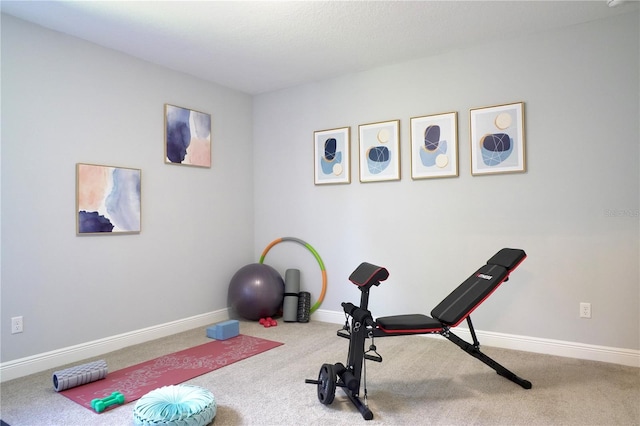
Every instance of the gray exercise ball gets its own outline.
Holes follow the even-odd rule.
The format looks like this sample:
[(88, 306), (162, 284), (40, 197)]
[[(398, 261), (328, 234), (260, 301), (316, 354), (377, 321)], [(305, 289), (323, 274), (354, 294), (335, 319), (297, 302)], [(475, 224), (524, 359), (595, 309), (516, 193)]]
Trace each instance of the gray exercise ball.
[(240, 268), (234, 275), (231, 280), (229, 286), (228, 300), (232, 309), (241, 317), (250, 320), (258, 320), (262, 318), (271, 317), (280, 312), (284, 297), (284, 281), (280, 274), (272, 267), (268, 265), (259, 263), (253, 263)]

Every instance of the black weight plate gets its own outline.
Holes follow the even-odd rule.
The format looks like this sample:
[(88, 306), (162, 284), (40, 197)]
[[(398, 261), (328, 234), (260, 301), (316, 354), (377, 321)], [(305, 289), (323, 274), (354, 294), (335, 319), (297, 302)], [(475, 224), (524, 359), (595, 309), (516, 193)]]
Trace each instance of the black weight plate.
[(321, 403), (325, 405), (330, 405), (333, 401), (335, 396), (336, 384), (336, 378), (334, 370), (333, 365), (329, 364), (323, 364), (319, 372), (317, 390), (318, 398)]

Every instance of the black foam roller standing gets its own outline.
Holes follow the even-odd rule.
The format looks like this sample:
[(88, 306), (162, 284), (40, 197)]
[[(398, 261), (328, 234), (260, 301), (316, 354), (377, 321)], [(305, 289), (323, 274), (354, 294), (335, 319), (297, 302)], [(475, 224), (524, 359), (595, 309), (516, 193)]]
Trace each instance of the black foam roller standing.
[(298, 300), (298, 322), (302, 322), (304, 323), (309, 322), (310, 317), (311, 299), (311, 294), (308, 292), (300, 292)]
[(298, 306), (298, 294), (300, 290), (300, 270), (296, 269), (287, 269), (285, 272), (285, 284), (283, 308), (283, 320), (286, 322), (297, 322)]

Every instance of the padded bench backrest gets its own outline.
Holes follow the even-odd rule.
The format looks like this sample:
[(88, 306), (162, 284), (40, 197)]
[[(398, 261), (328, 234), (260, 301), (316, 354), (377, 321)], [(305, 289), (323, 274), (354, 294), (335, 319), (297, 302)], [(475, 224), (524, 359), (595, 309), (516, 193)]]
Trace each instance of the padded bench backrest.
[(464, 319), (505, 280), (508, 278), (510, 272), (527, 257), (523, 250), (506, 248), (501, 250), (488, 261), (486, 265), (479, 269), (451, 293), (431, 311), (431, 315), (446, 325), (453, 327), (457, 326)]
[(447, 325), (455, 327), (507, 277), (507, 268), (497, 265), (485, 265), (479, 269), (459, 286), (451, 293), (430, 312), (432, 316)]

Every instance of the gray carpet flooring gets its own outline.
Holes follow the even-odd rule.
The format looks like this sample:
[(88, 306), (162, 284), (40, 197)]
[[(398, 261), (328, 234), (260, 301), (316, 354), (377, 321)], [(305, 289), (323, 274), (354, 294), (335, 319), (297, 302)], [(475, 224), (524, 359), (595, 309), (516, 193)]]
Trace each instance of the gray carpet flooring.
[[(533, 383), (533, 389), (527, 390), (497, 375), (494, 371), (441, 337), (407, 336), (375, 339), (383, 363), (366, 362), (368, 405), (375, 415), (373, 420), (366, 422), (339, 388), (331, 406), (318, 402), (315, 385), (305, 384), (307, 378), (316, 379), (323, 363), (346, 362), (348, 340), (336, 336), (339, 325), (318, 322), (302, 323), (279, 323), (278, 327), (265, 328), (255, 322), (241, 321), (240, 333), (283, 342), (282, 346), (191, 380), (186, 383), (206, 387), (215, 395), (218, 407), (213, 425), (343, 425), (362, 424), (407, 425), (640, 425), (640, 368), (484, 347), (483, 351), (510, 370)], [(132, 425), (134, 402), (97, 415), (56, 393), (52, 384), (52, 370), (3, 383), (0, 387), (0, 419), (12, 426), (59, 425), (63, 426), (110, 425)], [(116, 370), (209, 341), (204, 328), (190, 331), (103, 355), (111, 372)], [(83, 363), (79, 362), (55, 370)]]

